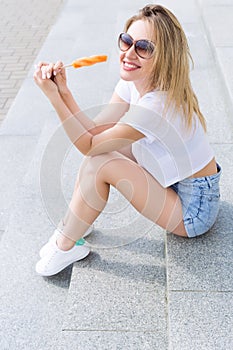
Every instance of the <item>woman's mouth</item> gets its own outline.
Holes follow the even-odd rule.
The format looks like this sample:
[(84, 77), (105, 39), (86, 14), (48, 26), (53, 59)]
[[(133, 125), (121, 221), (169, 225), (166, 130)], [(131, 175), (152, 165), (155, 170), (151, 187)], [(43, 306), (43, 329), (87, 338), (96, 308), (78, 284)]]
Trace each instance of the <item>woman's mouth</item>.
[(133, 71), (137, 69), (141, 68), (141, 67), (133, 63), (129, 62), (123, 61), (123, 66), (124, 70), (131, 71)]

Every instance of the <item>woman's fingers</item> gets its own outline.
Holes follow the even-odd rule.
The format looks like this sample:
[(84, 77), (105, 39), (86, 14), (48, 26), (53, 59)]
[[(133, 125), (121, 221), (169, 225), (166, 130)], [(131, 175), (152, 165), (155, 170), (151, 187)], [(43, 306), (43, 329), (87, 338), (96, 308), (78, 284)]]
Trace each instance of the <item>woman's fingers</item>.
[(43, 66), (45, 66), (49, 65), (49, 63), (41, 61), (39, 63), (38, 61), (37, 67), (40, 68)]
[(54, 63), (51, 63), (43, 62), (42, 61), (40, 62), (35, 66), (36, 70), (41, 70), (42, 75), (42, 79), (50, 79), (52, 77), (53, 73), (53, 71)]
[(34, 67), (36, 68), (36, 72), (38, 72), (38, 69), (41, 73), (41, 80), (50, 79), (54, 80), (53, 78), (59, 73), (63, 73), (62, 76), (63, 79), (65, 79), (65, 71), (62, 70), (63, 65), (64, 65), (62, 61), (58, 61), (55, 63), (49, 63), (41, 61)]
[(48, 77), (47, 72), (47, 66), (42, 66), (41, 69), (42, 79), (46, 79)]
[(59, 73), (60, 73), (61, 69), (63, 66), (63, 62), (61, 61), (57, 61), (54, 66), (53, 69), (53, 74), (55, 75)]
[(42, 72), (40, 67), (38, 66), (37, 66), (35, 71), (33, 75), (34, 80), (38, 85), (39, 83), (42, 79)]
[(46, 74), (45, 80), (46, 78), (49, 79), (52, 77), (53, 73), (53, 71), (54, 63), (48, 63), (50, 64), (44, 67), (46, 67), (45, 70), (45, 76)]

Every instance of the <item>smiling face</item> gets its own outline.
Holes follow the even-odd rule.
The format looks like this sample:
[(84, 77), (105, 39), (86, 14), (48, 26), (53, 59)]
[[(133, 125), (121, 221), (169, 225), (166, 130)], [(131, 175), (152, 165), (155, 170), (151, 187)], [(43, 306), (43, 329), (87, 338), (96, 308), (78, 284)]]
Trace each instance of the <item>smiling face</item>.
[[(152, 58), (144, 59), (138, 56), (134, 48), (134, 44), (125, 52), (120, 51), (120, 75), (123, 80), (129, 81), (133, 81), (135, 85), (141, 96), (145, 93), (145, 88), (147, 85), (149, 73), (151, 72)], [(153, 42), (150, 25), (148, 22), (142, 20), (138, 20), (133, 22), (129, 28), (127, 32), (132, 38), (135, 41), (143, 39), (146, 39)]]

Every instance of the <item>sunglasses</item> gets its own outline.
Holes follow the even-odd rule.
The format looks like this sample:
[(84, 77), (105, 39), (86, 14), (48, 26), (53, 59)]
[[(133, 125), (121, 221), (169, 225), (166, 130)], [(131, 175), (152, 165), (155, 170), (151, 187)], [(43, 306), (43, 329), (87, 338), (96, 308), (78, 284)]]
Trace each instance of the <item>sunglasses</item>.
[(155, 44), (151, 41), (144, 39), (134, 41), (130, 35), (126, 33), (121, 33), (119, 36), (118, 41), (118, 45), (121, 51), (125, 52), (128, 51), (134, 44), (134, 49), (137, 55), (143, 59), (147, 59), (151, 58), (154, 52), (155, 48)]

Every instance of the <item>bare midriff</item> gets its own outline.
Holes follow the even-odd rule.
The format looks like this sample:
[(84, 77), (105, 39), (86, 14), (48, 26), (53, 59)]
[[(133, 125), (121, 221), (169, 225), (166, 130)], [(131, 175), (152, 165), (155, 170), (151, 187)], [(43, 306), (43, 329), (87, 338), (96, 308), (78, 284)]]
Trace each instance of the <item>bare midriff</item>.
[(209, 176), (213, 175), (217, 173), (217, 167), (216, 162), (214, 157), (206, 166), (199, 171), (192, 175), (190, 178), (194, 178), (201, 177)]

